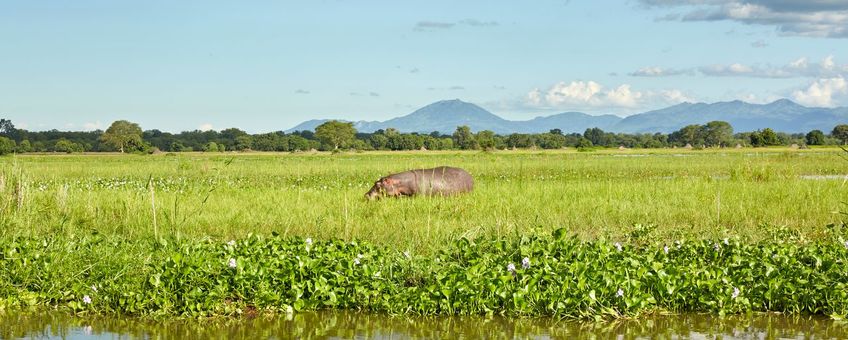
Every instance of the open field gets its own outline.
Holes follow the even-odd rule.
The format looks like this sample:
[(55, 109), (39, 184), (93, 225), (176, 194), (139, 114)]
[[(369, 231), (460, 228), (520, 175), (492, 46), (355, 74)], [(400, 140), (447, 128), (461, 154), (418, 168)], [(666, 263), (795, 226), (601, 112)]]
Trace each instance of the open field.
[[(47, 306), (77, 313), (115, 313), (150, 316), (212, 316), (327, 309), (343, 309), (402, 314), (446, 315), (467, 314), (547, 315), (569, 318), (615, 318), (659, 311), (727, 313), (762, 311), (821, 314), (843, 319), (848, 313), (847, 235), (840, 213), (848, 164), (837, 149), (744, 149), (740, 150), (605, 150), (597, 152), (427, 152), (339, 154), (186, 154), (143, 156), (121, 155), (31, 155), (0, 158), (0, 311), (28, 306)], [(363, 194), (379, 176), (398, 171), (446, 164), (467, 168), (477, 179), (474, 193), (456, 197), (365, 200)]]
[[(608, 150), (590, 153), (513, 151), (492, 153), (468, 152), (427, 152), (339, 154), (185, 154), (146, 156), (120, 155), (33, 155), (0, 158), (0, 231), (4, 236), (99, 232), (134, 239), (168, 235), (225, 239), (275, 232), (285, 236), (356, 239), (429, 253), (449, 241), (464, 236), (524, 234), (536, 229), (547, 231), (562, 227), (584, 238), (606, 237), (616, 241), (638, 226), (655, 226), (652, 236), (660, 240), (738, 236), (755, 240), (765, 235), (764, 226), (785, 226), (813, 239), (827, 224), (839, 222), (845, 182), (839, 175), (848, 173), (848, 161), (843, 160), (838, 149), (791, 150), (787, 149), (746, 149), (738, 150)], [(404, 169), (450, 165), (467, 168), (475, 176), (476, 190), (470, 195), (446, 198), (387, 199), (377, 202), (364, 201), (363, 193), (381, 176)]]

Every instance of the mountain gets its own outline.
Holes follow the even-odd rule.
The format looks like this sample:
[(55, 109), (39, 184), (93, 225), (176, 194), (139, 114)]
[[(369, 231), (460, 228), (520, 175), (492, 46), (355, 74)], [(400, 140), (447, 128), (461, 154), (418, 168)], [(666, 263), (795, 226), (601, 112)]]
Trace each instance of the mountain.
[[(455, 131), (458, 126), (467, 125), (474, 131), (490, 130), (499, 134), (507, 134), (516, 132), (527, 133), (547, 132), (557, 127), (566, 133), (577, 132), (582, 133), (587, 128), (596, 127), (609, 128), (622, 119), (614, 115), (594, 116), (577, 112), (569, 112), (543, 117), (539, 117), (526, 121), (514, 121), (506, 120), (474, 104), (455, 99), (439, 101), (421, 108), (407, 115), (382, 122), (364, 121), (353, 122), (356, 129), (361, 132), (371, 132), (381, 129), (394, 128), (402, 132), (414, 132), (429, 133), (433, 131), (449, 134)], [(286, 133), (301, 130), (313, 130), (328, 119), (306, 121), (286, 131)]]
[[(806, 107), (785, 99), (766, 104), (754, 104), (738, 101), (708, 103), (683, 103), (665, 108), (633, 115), (623, 118), (612, 115), (595, 116), (577, 112), (568, 112), (540, 117), (525, 121), (514, 121), (506, 120), (474, 104), (455, 99), (440, 101), (421, 108), (407, 115), (382, 122), (374, 121), (353, 122), (359, 132), (372, 132), (380, 129), (395, 128), (402, 132), (417, 132), (428, 133), (434, 131), (448, 134), (454, 132), (457, 126), (468, 125), (472, 131), (490, 130), (500, 134), (546, 132), (557, 127), (565, 133), (582, 133), (588, 128), (597, 127), (609, 132), (643, 133), (670, 133), (690, 124), (704, 124), (710, 121), (719, 120), (729, 122), (737, 132), (752, 131), (768, 127), (780, 132), (807, 132), (814, 129), (829, 131), (836, 125), (848, 123), (848, 108), (826, 108)], [(286, 131), (311, 130), (327, 120), (310, 120)]]

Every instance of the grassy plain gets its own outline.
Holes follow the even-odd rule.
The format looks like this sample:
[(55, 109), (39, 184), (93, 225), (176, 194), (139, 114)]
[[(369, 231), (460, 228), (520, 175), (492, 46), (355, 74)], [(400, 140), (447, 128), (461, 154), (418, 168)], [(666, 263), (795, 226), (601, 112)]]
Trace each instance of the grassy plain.
[[(790, 150), (782, 149), (653, 150), (549, 151), (354, 153), (345, 154), (199, 153), (143, 156), (131, 155), (22, 155), (0, 159), (0, 237), (98, 233), (138, 240), (162, 237), (228, 239), (275, 232), (285, 236), (354, 239), (424, 253), (435, 252), (459, 237), (494, 236), (547, 232), (562, 227), (582, 238), (619, 240), (643, 225), (656, 240), (719, 238), (731, 235), (754, 241), (765, 237), (769, 226), (785, 226), (805, 238), (816, 239), (827, 224), (841, 221), (840, 209), (845, 198), (845, 180), (837, 175), (848, 174), (848, 166), (839, 149)], [(385, 199), (374, 202), (364, 201), (363, 194), (378, 177), (402, 170), (440, 165), (462, 166), (474, 175), (477, 187), (472, 194), (446, 198)]]

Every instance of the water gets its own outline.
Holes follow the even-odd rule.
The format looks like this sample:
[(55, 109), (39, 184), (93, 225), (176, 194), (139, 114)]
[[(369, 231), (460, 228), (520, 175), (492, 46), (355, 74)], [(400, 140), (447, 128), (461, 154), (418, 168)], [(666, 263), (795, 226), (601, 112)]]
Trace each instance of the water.
[(595, 323), (582, 323), (544, 318), (456, 317), (410, 318), (348, 312), (321, 312), (317, 313), (301, 313), (290, 316), (218, 319), (199, 321), (147, 321), (130, 318), (76, 317), (53, 313), (25, 314), (0, 314), (0, 339), (36, 338), (41, 339), (178, 339), (188, 338), (211, 339), (426, 339), (462, 338), (467, 339), (555, 339), (578, 338), (620, 339), (681, 338), (704, 339), (769, 339), (848, 338), (848, 323), (817, 317), (789, 317), (772, 314), (757, 314), (753, 316), (737, 316), (721, 318), (702, 315), (653, 316), (630, 320)]
[(799, 177), (802, 179), (809, 180), (848, 180), (848, 175), (800, 175)]

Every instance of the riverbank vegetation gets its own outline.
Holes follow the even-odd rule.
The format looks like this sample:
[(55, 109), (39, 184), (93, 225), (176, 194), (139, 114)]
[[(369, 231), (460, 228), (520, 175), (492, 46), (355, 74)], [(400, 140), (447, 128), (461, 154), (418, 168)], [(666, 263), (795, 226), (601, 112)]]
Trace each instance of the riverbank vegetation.
[[(766, 310), (845, 317), (848, 247), (841, 217), (845, 168), (840, 149), (817, 148), (806, 150), (765, 148), (761, 149), (545, 151), (476, 151), (266, 154), (78, 155), (20, 155), (0, 158), (0, 308), (51, 307), (82, 313), (117, 313), (161, 317), (227, 315), (334, 308), (421, 315), (470, 314), (551, 315), (567, 318), (610, 318), (639, 315), (655, 311), (729, 313)], [(376, 178), (393, 172), (446, 164), (466, 168), (475, 178), (475, 192), (462, 196), (366, 201), (362, 196)]]

